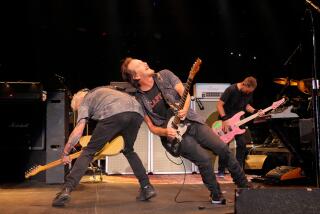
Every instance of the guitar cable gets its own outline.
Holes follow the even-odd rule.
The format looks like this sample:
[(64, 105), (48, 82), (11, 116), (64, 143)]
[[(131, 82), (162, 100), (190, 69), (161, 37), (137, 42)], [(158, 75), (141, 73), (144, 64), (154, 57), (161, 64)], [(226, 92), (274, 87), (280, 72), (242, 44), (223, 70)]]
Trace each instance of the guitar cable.
[[(184, 187), (186, 179), (186, 175), (187, 175), (186, 171), (186, 167), (184, 162), (182, 156), (179, 156), (179, 157), (181, 161), (180, 163), (175, 162), (175, 161), (170, 158), (167, 151), (165, 151), (166, 156), (169, 161), (177, 165), (183, 165), (184, 170), (184, 174), (183, 181), (179, 189), (174, 198), (174, 201), (177, 203), (184, 203), (201, 202), (206, 202), (208, 201), (203, 201), (187, 200), (179, 201), (178, 198)], [(198, 206), (198, 209), (205, 209), (205, 207), (203, 206)]]

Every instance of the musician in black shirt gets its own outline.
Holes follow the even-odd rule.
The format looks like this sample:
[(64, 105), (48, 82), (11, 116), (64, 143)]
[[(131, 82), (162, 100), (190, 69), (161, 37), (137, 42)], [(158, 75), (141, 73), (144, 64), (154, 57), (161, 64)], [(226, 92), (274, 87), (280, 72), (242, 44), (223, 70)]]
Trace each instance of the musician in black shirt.
[[(231, 124), (227, 120), (229, 119), (237, 113), (241, 111), (245, 111), (250, 113), (254, 113), (258, 112), (255, 108), (253, 108), (251, 104), (253, 99), (253, 93), (257, 86), (257, 80), (251, 76), (246, 78), (241, 82), (233, 84), (227, 88), (221, 96), (217, 104), (217, 110), (222, 121), (222, 128), (226, 133)], [(247, 138), (245, 137), (245, 133), (241, 135), (236, 135), (235, 138), (237, 147), (236, 150), (236, 158), (242, 168), (247, 154), (246, 144), (249, 143)], [(223, 158), (219, 157), (219, 161), (218, 176), (223, 178), (226, 164)], [(259, 110), (259, 111), (259, 114), (263, 114), (263, 112)]]

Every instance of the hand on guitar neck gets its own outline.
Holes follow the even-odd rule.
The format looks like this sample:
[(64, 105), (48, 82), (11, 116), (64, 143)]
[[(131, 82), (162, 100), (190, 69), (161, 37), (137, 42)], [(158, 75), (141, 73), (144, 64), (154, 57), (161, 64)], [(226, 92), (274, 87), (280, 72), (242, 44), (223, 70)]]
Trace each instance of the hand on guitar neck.
[(72, 160), (71, 160), (69, 155), (63, 155), (61, 159), (62, 159), (62, 163), (65, 165), (71, 163)]
[[(232, 121), (228, 120), (224, 120), (226, 121), (222, 121), (222, 129), (224, 133), (228, 133), (228, 132), (232, 131)], [(265, 112), (261, 109), (260, 108), (257, 112), (258, 116), (261, 117), (265, 115)]]

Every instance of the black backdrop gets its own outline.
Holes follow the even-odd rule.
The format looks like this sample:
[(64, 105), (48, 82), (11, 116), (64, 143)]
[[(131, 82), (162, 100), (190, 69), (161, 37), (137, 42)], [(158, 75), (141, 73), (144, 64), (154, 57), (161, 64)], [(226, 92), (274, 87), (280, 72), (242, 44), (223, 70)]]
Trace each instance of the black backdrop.
[[(255, 96), (256, 105), (263, 107), (271, 102), (283, 87), (272, 82), (275, 77), (288, 77), (296, 79), (307, 78), (311, 76), (310, 56), (311, 52), (310, 21), (305, 15), (305, 5), (303, 0), (238, 0), (204, 0), (200, 1), (192, 0), (69, 0), (27, 0), (19, 3), (12, 1), (1, 1), (0, 6), (1, 32), (0, 37), (0, 80), (35, 80), (43, 82), (46, 87), (59, 84), (56, 74), (63, 77), (63, 81), (73, 92), (82, 87), (93, 87), (115, 81), (121, 81), (119, 69), (121, 59), (127, 56), (137, 57), (147, 61), (154, 70), (165, 68), (170, 69), (183, 79), (187, 78), (188, 71), (196, 57), (202, 58), (203, 62), (200, 72), (196, 78), (195, 82), (236, 82), (248, 75), (256, 76), (260, 84)], [(287, 66), (283, 65), (298, 45), (302, 45)], [(296, 89), (290, 89), (297, 93), (301, 93)]]

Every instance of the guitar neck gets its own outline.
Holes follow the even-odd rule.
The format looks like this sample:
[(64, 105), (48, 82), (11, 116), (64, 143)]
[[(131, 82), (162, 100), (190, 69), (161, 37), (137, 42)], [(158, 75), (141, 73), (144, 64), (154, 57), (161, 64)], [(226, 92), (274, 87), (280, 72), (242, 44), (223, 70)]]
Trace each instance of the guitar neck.
[[(254, 119), (259, 116), (259, 113), (256, 113), (248, 117), (243, 119), (244, 120), (240, 120), (237, 124), (236, 122), (236, 126), (240, 126)], [(272, 106), (270, 106), (262, 110), (264, 113), (265, 113), (273, 109)]]
[(189, 77), (185, 86), (184, 92), (179, 103), (178, 109), (180, 110), (183, 109), (184, 105), (188, 95), (192, 81), (191, 77), (190, 79)]
[[(42, 166), (40, 171), (42, 171), (52, 168), (61, 164), (63, 164), (63, 163), (62, 159), (61, 159), (54, 161), (47, 164), (43, 166)], [(81, 151), (77, 152), (73, 154), (69, 155), (70, 160), (71, 160), (75, 159), (79, 157), (81, 153)]]
[[(188, 78), (187, 83), (186, 83), (184, 91), (179, 103), (178, 107), (178, 111), (179, 110), (183, 109), (184, 106), (189, 92), (192, 81), (192, 79), (190, 78)], [(177, 116), (176, 115), (173, 122), (176, 124), (179, 124), (180, 122), (180, 118)]]

